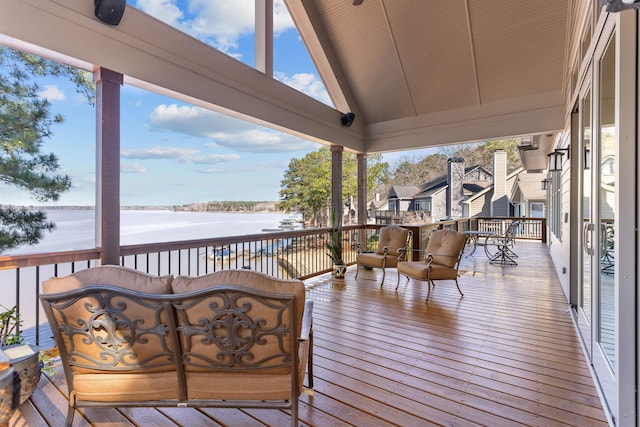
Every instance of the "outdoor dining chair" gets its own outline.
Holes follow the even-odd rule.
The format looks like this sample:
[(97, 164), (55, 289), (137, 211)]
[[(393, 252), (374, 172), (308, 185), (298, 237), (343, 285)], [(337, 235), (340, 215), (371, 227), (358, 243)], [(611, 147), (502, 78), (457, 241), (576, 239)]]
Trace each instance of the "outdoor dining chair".
[(432, 286), (435, 287), (434, 281), (439, 280), (454, 280), (461, 296), (464, 296), (460, 288), (458, 281), (458, 270), (461, 258), (468, 239), (468, 235), (452, 230), (436, 230), (431, 235), (425, 251), (425, 257), (423, 261), (403, 262), (398, 262), (398, 279), (396, 290), (399, 288), (401, 274), (406, 276), (408, 282), (409, 278), (421, 281), (426, 281), (428, 285), (428, 290), (426, 299), (428, 302), (430, 295)]
[(375, 252), (366, 252), (366, 245), (358, 242), (357, 247), (356, 264), (357, 262), (356, 279), (361, 266), (367, 266), (373, 268), (381, 268), (383, 272), (381, 286), (383, 285), (385, 277), (385, 268), (390, 267), (396, 267), (398, 263), (405, 260), (411, 234), (408, 229), (396, 226), (387, 226), (381, 228), (379, 234), (379, 241)]
[(485, 252), (491, 264), (495, 264), (516, 266), (518, 264), (515, 260), (518, 256), (513, 249), (515, 245), (515, 238), (518, 230), (521, 224), (521, 221), (513, 221), (508, 227), (504, 234), (495, 234), (486, 237), (484, 246)]

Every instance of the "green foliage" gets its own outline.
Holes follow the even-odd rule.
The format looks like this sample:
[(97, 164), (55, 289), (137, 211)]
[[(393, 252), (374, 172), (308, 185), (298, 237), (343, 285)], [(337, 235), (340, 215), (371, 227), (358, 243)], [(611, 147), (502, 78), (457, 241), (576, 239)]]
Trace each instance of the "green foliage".
[(343, 243), (342, 224), (340, 220), (336, 218), (336, 211), (337, 210), (333, 209), (331, 218), (332, 228), (330, 242), (327, 242), (326, 246), (328, 251), (327, 254), (332, 260), (334, 264), (339, 265), (344, 264), (342, 257), (343, 249)]
[(368, 237), (366, 243), (366, 250), (369, 251), (376, 251), (378, 246), (379, 239), (379, 235), (375, 234)]
[[(308, 153), (304, 158), (300, 159), (295, 158), (291, 160), (282, 180), (281, 179), (280, 201), (277, 206), (280, 210), (301, 212), (306, 220), (316, 227), (327, 223), (327, 215), (331, 201), (331, 152), (329, 147), (323, 146), (319, 150)], [(343, 189), (342, 194), (343, 202), (352, 198), (357, 199), (357, 156), (351, 153), (343, 153), (342, 179)], [(380, 185), (387, 182), (389, 174), (389, 165), (382, 161), (382, 156), (378, 154), (367, 157), (367, 186), (370, 198)]]
[[(22, 332), (20, 329), (22, 322), (16, 306), (9, 309), (0, 305), (0, 309), (4, 309), (0, 313), (0, 345), (1, 347), (19, 344), (23, 342)], [(40, 350), (38, 356), (39, 360), (43, 362), (43, 371), (50, 375), (55, 374), (54, 363), (54, 359), (59, 355), (56, 348), (48, 350)]]
[(322, 223), (319, 214), (328, 207), (331, 197), (331, 154), (328, 147), (322, 147), (317, 151), (311, 152), (301, 159), (294, 158), (290, 160), (289, 165), (281, 181), (280, 200), (278, 207), (286, 211), (299, 210), (307, 220), (311, 220), (312, 224), (317, 225)]
[(217, 212), (252, 212), (275, 211), (275, 203), (267, 201), (207, 201), (209, 202), (192, 203), (187, 205), (173, 206), (174, 211)]
[(17, 311), (17, 305), (9, 309), (2, 306), (0, 306), (4, 310), (0, 312), (0, 345), (4, 346), (22, 343), (22, 332), (20, 329), (22, 322)]
[(5, 207), (0, 210), (0, 253), (10, 248), (17, 247), (21, 245), (33, 245), (37, 243), (42, 239), (44, 231), (51, 231), (56, 226), (51, 222), (46, 221), (46, 213), (39, 211), (29, 211), (24, 208), (19, 208)]
[(447, 172), (447, 158), (462, 157), (465, 161), (465, 167), (480, 165), (489, 171), (493, 171), (493, 156), (495, 151), (500, 149), (506, 151), (508, 171), (511, 172), (520, 167), (521, 163), (517, 147), (520, 139), (501, 139), (477, 143), (467, 144), (442, 148), (440, 153), (428, 155), (420, 159), (407, 157), (396, 164), (393, 170), (393, 177), (391, 181), (392, 185), (414, 185), (419, 186), (429, 182), (441, 176)]
[[(77, 91), (85, 97), (90, 104), (95, 104), (95, 90), (90, 73), (36, 56), (8, 48), (0, 47), (0, 182), (28, 192), (35, 199), (41, 202), (58, 200), (61, 193), (71, 188), (71, 181), (68, 176), (57, 174), (59, 166), (57, 157), (52, 153), (47, 154), (41, 151), (43, 143), (53, 135), (53, 126), (63, 123), (64, 119), (60, 114), (52, 114), (49, 101), (40, 96), (40, 89), (34, 78), (48, 76), (66, 78), (75, 84)], [(35, 244), (42, 238), (42, 231), (53, 229), (53, 224), (47, 222), (44, 213), (37, 213), (3, 207), (0, 208), (0, 253), (23, 244)]]
[(415, 159), (405, 159), (395, 166), (393, 184), (396, 185), (421, 185), (427, 183), (446, 172), (447, 164), (447, 156), (443, 154), (434, 154), (426, 156), (419, 160)]
[(522, 166), (517, 147), (521, 140), (512, 138), (510, 139), (503, 139), (487, 141), (483, 143), (469, 144), (462, 146), (455, 151), (453, 156), (465, 158), (465, 166), (479, 165), (490, 171), (493, 171), (493, 156), (495, 151), (500, 150), (504, 150), (507, 154), (507, 165), (509, 173)]

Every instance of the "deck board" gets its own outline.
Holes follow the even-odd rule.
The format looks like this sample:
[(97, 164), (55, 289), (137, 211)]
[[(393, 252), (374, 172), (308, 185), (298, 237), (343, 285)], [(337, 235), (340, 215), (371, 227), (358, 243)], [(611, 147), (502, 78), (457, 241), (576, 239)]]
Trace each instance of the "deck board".
[[(381, 270), (363, 271), (355, 278), (355, 267), (350, 268), (344, 281), (335, 281), (326, 276), (307, 281), (308, 296), (314, 300), (314, 390), (300, 396), (300, 421), (303, 426), (415, 426), (440, 425), (607, 426), (607, 421), (547, 249), (540, 242), (517, 242), (518, 266), (489, 265), (482, 250), (462, 261), (460, 284), (465, 296), (461, 298), (453, 282), (439, 282), (426, 303), (426, 284), (402, 279), (396, 294), (396, 269), (388, 269), (384, 286), (380, 288)], [(289, 424), (289, 412), (280, 410), (168, 408), (123, 408), (119, 409), (86, 409), (76, 416), (74, 425), (120, 425), (276, 426)], [(32, 398), (13, 417), (11, 425), (62, 425), (66, 412), (64, 375), (59, 371), (51, 380), (43, 378)]]

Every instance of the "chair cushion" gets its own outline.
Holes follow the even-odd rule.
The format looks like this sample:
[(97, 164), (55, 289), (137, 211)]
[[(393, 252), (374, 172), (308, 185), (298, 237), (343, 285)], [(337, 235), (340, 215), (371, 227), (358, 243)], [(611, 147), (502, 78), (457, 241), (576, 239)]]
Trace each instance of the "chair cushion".
[(358, 264), (367, 266), (380, 268), (383, 267), (383, 262), (385, 267), (394, 267), (398, 264), (397, 257), (397, 253), (390, 253), (386, 258), (386, 262), (384, 256), (376, 253), (359, 253), (356, 260)]
[(64, 277), (53, 277), (43, 282), (42, 288), (43, 293), (53, 293), (64, 292), (90, 285), (108, 285), (115, 286), (130, 290), (156, 294), (171, 293), (171, 287), (172, 275), (156, 276), (139, 271), (130, 268), (112, 265), (103, 265), (79, 271)]
[(388, 246), (388, 254), (395, 256), (397, 256), (397, 249), (406, 247), (409, 234), (409, 230), (401, 227), (393, 226), (388, 226), (380, 229), (379, 241), (376, 253), (382, 255), (384, 252), (384, 247)]
[(432, 264), (431, 269), (428, 275), (428, 279), (433, 280), (457, 280), (457, 270), (453, 268), (448, 267), (436, 264)]
[(414, 261), (412, 262), (401, 262), (397, 264), (398, 272), (418, 280), (427, 280), (428, 270), (428, 263), (423, 261)]
[(458, 259), (460, 253), (463, 249), (466, 242), (467, 237), (464, 233), (459, 233), (453, 230), (437, 230), (432, 233), (427, 246), (425, 250), (425, 254), (433, 254), (434, 263), (443, 265), (452, 268), (454, 267)]
[(433, 263), (430, 270), (428, 263), (423, 261), (415, 261), (413, 262), (400, 262), (398, 265), (398, 269), (399, 273), (406, 275), (414, 279), (426, 281), (427, 280), (457, 280), (457, 269), (436, 264)]

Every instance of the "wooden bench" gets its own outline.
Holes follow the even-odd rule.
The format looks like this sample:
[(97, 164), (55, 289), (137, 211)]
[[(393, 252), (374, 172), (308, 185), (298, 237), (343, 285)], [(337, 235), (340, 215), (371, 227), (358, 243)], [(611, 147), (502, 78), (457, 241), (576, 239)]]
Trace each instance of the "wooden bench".
[(224, 407), (290, 409), (292, 427), (298, 424), (298, 398), (303, 389), (302, 385), (307, 360), (309, 364), (309, 385), (312, 386), (310, 350), (312, 301), (305, 302), (305, 287), (299, 280), (282, 280), (250, 270), (226, 270), (199, 277), (172, 276), (156, 277), (118, 266), (103, 266), (80, 271), (64, 278), (53, 278), (43, 283), (42, 303), (58, 346), (69, 390), (69, 409), (66, 425), (71, 426), (76, 407), (165, 406)]

